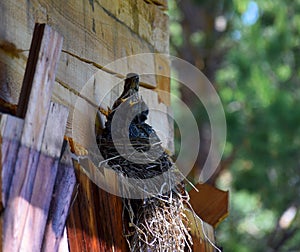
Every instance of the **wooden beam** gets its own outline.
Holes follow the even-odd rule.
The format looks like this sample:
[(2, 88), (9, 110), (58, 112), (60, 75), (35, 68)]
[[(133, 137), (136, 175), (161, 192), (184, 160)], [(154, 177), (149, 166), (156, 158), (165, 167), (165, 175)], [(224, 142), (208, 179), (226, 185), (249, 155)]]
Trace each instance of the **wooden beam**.
[(9, 195), (9, 191), (12, 179), (14, 173), (14, 169), (16, 161), (16, 157), (19, 149), (21, 135), (24, 123), (22, 119), (8, 115), (0, 114), (0, 128), (1, 150), (0, 154), (1, 156), (1, 202), (4, 208), (6, 207), (7, 201)]
[[(33, 38), (31, 49), (37, 51), (29, 54), (28, 65), (32, 65), (25, 68), (30, 72), (25, 74), (24, 86), (32, 90), (28, 96), (27, 91), (23, 91), (20, 100), (21, 104), (27, 107), (27, 111), (19, 110), (18, 113), (21, 117), (25, 115), (24, 126), (21, 138), (21, 145), (19, 149), (15, 166), (15, 171), (10, 188), (9, 196), (4, 214), (4, 242), (3, 247), (4, 251), (17, 251), (21, 250), (28, 251), (38, 251), (41, 241), (36, 240), (32, 243), (32, 237), (24, 234), (24, 230), (29, 230), (32, 223), (28, 219), (28, 214), (34, 219), (39, 212), (34, 210), (31, 214), (30, 203), (37, 203), (36, 207), (43, 209), (37, 202), (31, 202), (36, 200), (33, 190), (39, 188), (43, 188), (43, 184), (35, 180), (37, 168), (42, 166), (39, 162), (44, 158), (40, 154), (41, 150), (45, 152), (50, 141), (55, 140), (54, 148), (59, 146), (60, 139), (53, 138), (49, 139), (45, 136), (46, 125), (55, 75), (56, 68), (62, 45), (62, 37), (56, 32), (46, 25), (36, 25), (34, 34), (38, 38)], [(51, 126), (52, 121), (48, 121), (48, 129), (46, 133), (54, 129)], [(57, 149), (50, 150), (51, 154), (57, 153)], [(50, 184), (45, 183), (47, 191), (51, 185), (52, 181)], [(51, 160), (47, 165), (52, 166)], [(37, 47), (34, 43), (41, 44)], [(64, 125), (59, 124), (64, 130)], [(57, 120), (52, 116), (51, 120)], [(61, 134), (62, 130), (56, 132)], [(52, 110), (52, 115), (55, 111), (56, 110)], [(62, 120), (58, 123), (64, 123)], [(44, 181), (45, 177), (41, 179)]]
[[(41, 249), (51, 200), (57, 172), (59, 160), (65, 129), (68, 112), (67, 108), (57, 104), (51, 103), (50, 110), (48, 117), (41, 149), (35, 174), (33, 183), (32, 194), (29, 200), (30, 207), (28, 209), (27, 213), (22, 216), (25, 220), (20, 247), (33, 251), (40, 251)], [(60, 198), (62, 195), (58, 195)]]
[(29, 99), (34, 81), (33, 78), (36, 77), (35, 72), (37, 66), (40, 50), (44, 32), (45, 26), (45, 24), (37, 24), (35, 27), (31, 44), (29, 53), (28, 62), (26, 66), (25, 73), (22, 86), (18, 104), (17, 112), (17, 116), (21, 118), (25, 118), (25, 117), (27, 110)]
[(57, 175), (52, 199), (48, 217), (47, 224), (42, 249), (42, 251), (48, 252), (58, 251), (65, 227), (66, 222), (69, 212), (69, 208), (72, 202), (72, 195), (74, 188), (76, 184), (76, 180), (72, 160), (70, 154), (71, 154), (70, 149), (67, 144), (60, 161), (58, 167), (58, 171)]
[(119, 252), (128, 251), (128, 246), (125, 239), (122, 234), (123, 234), (122, 214), (123, 208), (121, 198), (114, 195), (110, 194), (96, 186), (81, 170), (78, 164), (76, 166), (76, 176), (79, 184), (77, 198), (71, 210), (69, 219), (68, 220), (68, 234), (70, 249), (73, 252), (89, 251), (102, 252)]
[[(2, 1), (0, 15), (4, 23), (0, 31), (0, 65), (4, 72), (2, 77), (3, 82), (12, 93), (3, 95), (10, 96), (11, 102), (16, 104), (24, 72), (34, 22), (43, 22), (48, 23), (64, 36), (65, 41), (57, 75), (60, 82), (67, 83), (70, 87), (79, 86), (76, 90), (80, 90), (90, 77), (100, 69), (110, 72), (116, 71), (116, 69), (103, 69), (108, 64), (123, 57), (143, 53), (169, 53), (168, 15), (153, 5), (149, 5), (140, 0), (120, 1), (114, 0), (112, 5), (110, 1), (65, 1), (63, 5), (59, 0), (50, 1), (44, 0), (33, 0), (29, 2), (23, 1)], [(154, 72), (154, 62), (146, 58), (142, 58), (134, 64), (127, 59), (124, 66), (133, 67), (136, 73)], [(155, 78), (148, 78), (147, 84), (152, 87), (156, 86)], [(13, 44), (14, 54), (3, 45)], [(124, 76), (129, 72), (117, 73)], [(16, 26), (17, 32), (10, 28)]]
[[(22, 90), (20, 96), (20, 103), (18, 107), (17, 115), (23, 116), (26, 113), (26, 116), (24, 126), (24, 131), (27, 134), (22, 134), (21, 144), (35, 148), (36, 150), (40, 150), (50, 103), (51, 99), (57, 66), (62, 46), (62, 42), (63, 40), (61, 36), (49, 26), (44, 24), (36, 24), (34, 35), (38, 36), (37, 38), (33, 38), (30, 49), (36, 52), (30, 53), (27, 64), (26, 71), (31, 71), (29, 73), (25, 72)], [(22, 105), (26, 106), (27, 108), (26, 112), (22, 111)], [(42, 44), (38, 47), (33, 43)], [(32, 69), (34, 69), (34, 73), (31, 73)], [(29, 77), (30, 73), (34, 75)], [(29, 92), (25, 90), (29, 88)]]

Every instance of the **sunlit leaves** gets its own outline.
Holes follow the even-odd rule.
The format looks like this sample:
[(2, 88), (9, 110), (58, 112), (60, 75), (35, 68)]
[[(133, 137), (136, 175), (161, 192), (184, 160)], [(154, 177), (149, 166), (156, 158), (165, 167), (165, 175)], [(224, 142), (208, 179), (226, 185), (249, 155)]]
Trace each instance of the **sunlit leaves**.
[(237, 13), (241, 14), (245, 12), (247, 9), (249, 2), (249, 0), (234, 0), (233, 3), (233, 4), (235, 8)]
[(275, 69), (278, 79), (280, 80), (278, 81), (284, 82), (286, 81), (291, 77), (292, 71), (291, 67), (288, 65), (280, 65)]
[[(239, 18), (234, 18), (233, 26), (240, 35), (239, 39), (229, 52), (224, 63), (224, 67), (217, 72), (217, 80), (219, 92), (227, 113), (228, 125), (228, 140), (231, 146), (237, 146), (238, 150), (236, 158), (231, 167), (231, 174), (234, 187), (237, 191), (232, 195), (232, 216), (240, 216), (237, 220), (232, 217), (231, 223), (238, 227), (234, 234), (235, 239), (240, 236), (244, 240), (251, 241), (252, 237), (261, 238), (260, 250), (265, 251), (267, 245), (263, 243), (264, 238), (273, 227), (274, 223), (286, 206), (292, 202), (297, 201), (300, 205), (299, 190), (294, 189), (300, 185), (299, 165), (300, 155), (300, 70), (300, 57), (299, 42), (300, 18), (296, 10), (300, 8), (300, 2), (267, 1), (257, 1), (260, 12), (260, 17), (255, 24), (248, 26), (243, 26)], [(229, 237), (226, 243), (231, 251), (241, 251), (242, 246), (232, 250), (233, 243)], [(244, 245), (253, 248), (248, 251), (258, 251), (253, 244)], [(236, 15), (240, 16), (242, 7), (240, 5)], [(254, 215), (250, 214), (256, 211), (259, 212)]]
[(173, 35), (172, 40), (173, 44), (177, 47), (179, 47), (183, 44), (182, 29), (181, 25), (177, 22), (172, 22), (170, 25), (170, 33)]
[(204, 32), (200, 31), (196, 31), (198, 32), (194, 32), (192, 35), (191, 33), (190, 40), (192, 44), (192, 45), (196, 46), (200, 46), (204, 41), (205, 40), (205, 36)]

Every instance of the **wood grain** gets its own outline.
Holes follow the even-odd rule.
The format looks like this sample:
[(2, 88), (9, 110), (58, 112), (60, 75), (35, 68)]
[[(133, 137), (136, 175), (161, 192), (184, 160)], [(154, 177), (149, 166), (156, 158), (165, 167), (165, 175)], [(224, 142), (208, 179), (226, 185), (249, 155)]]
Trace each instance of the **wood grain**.
[[(33, 251), (39, 251), (41, 248), (47, 219), (54, 186), (56, 178), (57, 170), (64, 134), (68, 111), (66, 108), (61, 105), (52, 103), (50, 107), (50, 111), (48, 116), (43, 140), (37, 167), (33, 183), (32, 194), (30, 198), (30, 206), (25, 217), (25, 222), (23, 230), (23, 234), (21, 244), (21, 248), (27, 249), (29, 248)], [(35, 241), (31, 241), (33, 236)]]
[[(68, 144), (59, 162), (55, 185), (51, 202), (48, 219), (43, 242), (42, 250), (46, 252), (49, 251), (49, 252), (56, 251), (61, 247), (61, 242), (67, 218), (69, 213), (69, 208), (72, 202), (72, 195), (76, 182), (76, 180), (72, 161), (70, 155), (70, 150)], [(62, 242), (67, 243), (66, 245), (68, 246), (68, 242), (64, 240)]]
[(80, 168), (77, 163), (76, 174), (79, 183), (78, 194), (75, 203), (71, 209), (70, 216), (68, 220), (68, 234), (70, 247), (70, 251), (90, 251), (109, 252), (115, 251), (117, 252), (128, 251), (127, 243), (122, 235), (123, 226), (122, 221), (122, 203), (121, 199), (104, 191), (91, 182), (89, 178), (84, 173), (80, 171)]
[(149, 2), (145, 1), (137, 0), (119, 1), (115, 1), (115, 4), (112, 4), (112, 1), (106, 0), (101, 0), (100, 5), (108, 12), (117, 18), (121, 22), (125, 24), (135, 33), (148, 42), (154, 47), (155, 51), (163, 53), (167, 53), (169, 50), (169, 46), (168, 17), (166, 13), (159, 8), (159, 6), (166, 6), (166, 1)]
[(1, 202), (4, 208), (6, 207), (7, 201), (9, 195), (9, 191), (12, 179), (14, 172), (14, 167), (16, 162), (16, 158), (18, 151), (18, 147), (19, 149), (21, 135), (24, 123), (22, 119), (8, 115), (0, 114), (0, 128), (1, 150), (1, 183)]
[[(44, 22), (49, 24), (64, 36), (65, 42), (63, 49), (65, 56), (61, 58), (57, 78), (71, 86), (75, 84), (83, 85), (94, 73), (116, 59), (136, 54), (150, 52), (157, 52), (168, 53), (168, 17), (162, 11), (158, 9), (152, 4), (147, 4), (143, 1), (132, 0), (127, 4), (122, 4), (125, 2), (114, 0), (113, 4), (109, 1), (64, 1), (64, 5), (58, 0), (52, 1), (44, 0), (34, 0), (29, 2), (25, 1), (1, 1), (1, 20), (3, 25), (0, 30), (0, 39), (6, 43), (13, 43), (16, 49), (18, 57), (12, 57), (11, 50), (1, 50), (2, 54), (9, 58), (1, 60), (4, 68), (10, 68), (15, 65), (14, 72), (6, 71), (3, 74), (3, 80), (14, 80), (9, 83), (8, 89), (12, 85), (18, 85), (16, 90), (20, 90), (20, 81), (23, 75), (22, 66), (26, 67), (22, 58), (27, 56), (29, 46), (33, 27), (35, 22)], [(150, 69), (149, 62), (145, 61), (135, 65), (136, 72), (144, 72), (143, 66), (146, 65)], [(130, 20), (136, 15), (138, 18), (136, 22), (142, 23), (139, 26)], [(155, 80), (150, 78), (149, 85), (155, 86)], [(72, 65), (72, 59), (76, 59), (78, 65)], [(120, 6), (114, 11), (109, 6)], [(73, 67), (80, 69), (77, 72)], [(133, 64), (128, 61), (128, 65)]]
[[(6, 1), (1, 1), (0, 15), (3, 25), (0, 30), (0, 81), (5, 84), (0, 92), (0, 96), (12, 103), (17, 103), (26, 62), (34, 22), (38, 21), (50, 24), (64, 37), (64, 44), (58, 67), (54, 91), (53, 100), (67, 106), (71, 112), (68, 121), (68, 127), (72, 124), (72, 113), (76, 100), (82, 89), (94, 74), (103, 73), (113, 76), (96, 82), (97, 93), (105, 91), (107, 86), (112, 87), (114, 83), (120, 82), (128, 72), (136, 72), (141, 74), (142, 85), (148, 88), (155, 88), (167, 90), (167, 81), (161, 78), (157, 78), (152, 74), (158, 72), (162, 65), (165, 73), (166, 66), (164, 61), (155, 57), (143, 57), (137, 58), (129, 57), (122, 61), (117, 60), (121, 58), (142, 53), (168, 53), (168, 17), (158, 6), (165, 5), (167, 1), (144, 1), (140, 0), (120, 1), (115, 0), (111, 1), (104, 0), (100, 1), (66, 1), (62, 4), (59, 0), (50, 1), (46, 0), (18, 1)], [(169, 106), (169, 98), (162, 94), (158, 99)], [(165, 134), (167, 134), (169, 125), (165, 125)], [(118, 82), (109, 82), (109, 79), (114, 79)]]
[[(42, 180), (35, 181), (36, 173), (40, 161), (44, 161), (47, 168), (51, 167), (56, 165), (55, 157), (51, 160), (40, 156), (40, 152), (42, 147), (51, 97), (55, 76), (55, 72), (62, 44), (62, 37), (48, 26), (41, 25), (37, 25), (36, 28), (35, 38), (33, 38), (31, 47), (32, 51), (28, 60), (28, 67), (25, 69), (30, 73), (25, 73), (24, 86), (30, 89), (30, 94), (26, 91), (21, 92), (24, 96), (20, 98), (21, 104), (26, 104), (27, 111), (20, 110), (18, 114), (21, 116), (25, 115), (23, 131), (21, 137), (21, 146), (19, 149), (15, 166), (15, 171), (10, 188), (9, 196), (4, 215), (4, 243), (3, 247), (5, 251), (16, 251), (20, 250), (29, 251), (33, 248), (37, 249), (40, 245), (38, 239), (31, 243), (31, 238), (22, 233), (29, 228), (26, 226), (27, 214), (31, 212), (30, 205), (33, 195), (37, 194), (37, 199), (42, 199), (38, 190), (44, 187), (47, 191), (53, 182), (50, 178), (48, 183), (41, 183), (45, 177), (43, 169), (38, 171), (41, 172)], [(39, 217), (40, 212), (33, 211), (32, 218)], [(38, 203), (35, 207), (43, 209)], [(53, 133), (62, 133), (62, 130), (60, 130)], [(65, 122), (60, 118), (60, 123)], [(36, 47), (34, 43), (41, 45)], [(53, 127), (49, 126), (52, 132)], [(30, 220), (28, 226), (32, 224)], [(52, 110), (52, 114), (56, 111)], [(48, 143), (46, 137), (46, 144)]]
[(213, 226), (214, 228), (223, 220), (228, 216), (229, 211), (228, 206), (229, 208), (229, 192), (220, 190), (207, 184), (197, 184), (196, 187), (199, 192), (195, 191), (194, 189), (189, 192), (190, 198), (190, 202), (194, 210), (197, 214), (200, 217), (206, 222)]
[[(31, 52), (29, 56), (23, 83), (20, 98), (17, 114), (21, 117), (26, 116), (24, 124), (24, 131), (27, 134), (22, 134), (21, 143), (24, 146), (29, 146), (36, 149), (38, 151), (41, 147), (42, 140), (50, 103), (55, 77), (58, 62), (62, 45), (62, 37), (49, 26), (39, 24), (35, 27), (36, 37), (33, 38), (31, 46)], [(34, 43), (41, 44), (38, 46)], [(23, 105), (26, 109), (25, 113)]]

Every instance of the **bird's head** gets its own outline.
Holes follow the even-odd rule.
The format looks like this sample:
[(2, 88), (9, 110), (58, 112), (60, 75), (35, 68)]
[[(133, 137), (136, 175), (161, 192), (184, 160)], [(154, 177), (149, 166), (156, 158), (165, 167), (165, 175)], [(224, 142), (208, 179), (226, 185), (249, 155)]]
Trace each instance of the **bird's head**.
[(124, 91), (127, 92), (130, 90), (136, 92), (138, 92), (139, 88), (139, 75), (135, 73), (130, 73), (126, 75), (126, 77), (124, 87)]

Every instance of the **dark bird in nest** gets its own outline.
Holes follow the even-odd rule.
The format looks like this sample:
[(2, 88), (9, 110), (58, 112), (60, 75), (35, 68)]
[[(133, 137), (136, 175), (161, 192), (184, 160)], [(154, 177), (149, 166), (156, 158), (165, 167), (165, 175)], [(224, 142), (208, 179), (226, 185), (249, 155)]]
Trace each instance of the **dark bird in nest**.
[[(114, 103), (112, 109), (108, 114), (104, 129), (101, 135), (97, 135), (97, 143), (101, 153), (105, 159), (107, 159), (111, 168), (129, 177), (142, 179), (154, 177), (168, 170), (173, 165), (168, 155), (163, 149), (161, 145), (161, 141), (152, 127), (148, 124), (146, 122), (149, 111), (148, 107), (144, 101), (139, 96), (139, 76), (134, 73), (128, 73), (124, 83), (124, 89), (121, 95)], [(134, 152), (144, 153), (146, 157), (143, 159), (147, 161), (149, 149), (156, 159), (149, 158), (149, 162), (135, 162), (127, 158), (123, 153), (119, 153), (115, 146), (125, 145), (122, 139), (112, 139), (112, 123), (118, 110), (117, 122), (121, 125), (130, 125), (128, 128), (117, 127), (117, 129), (123, 137), (129, 139)], [(122, 146), (123, 149), (128, 147)], [(131, 120), (126, 124), (126, 121)]]

